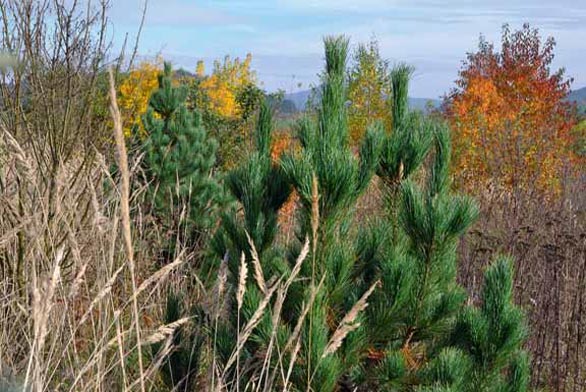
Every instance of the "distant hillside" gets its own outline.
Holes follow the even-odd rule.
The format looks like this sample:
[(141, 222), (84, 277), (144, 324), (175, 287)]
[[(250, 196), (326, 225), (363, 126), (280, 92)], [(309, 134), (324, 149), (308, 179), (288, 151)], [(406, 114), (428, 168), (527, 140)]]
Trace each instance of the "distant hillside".
[[(304, 109), (308, 101), (311, 94), (311, 90), (304, 90), (293, 93), (285, 94), (285, 99), (291, 101), (295, 104), (296, 109), (300, 111)], [(425, 110), (428, 106), (428, 102), (435, 108), (439, 107), (442, 101), (435, 99), (421, 98), (417, 98), (409, 97), (409, 104), (411, 109), (418, 110)]]
[(299, 91), (294, 93), (286, 94), (285, 93), (284, 99), (290, 100), (294, 103), (297, 110), (300, 111), (304, 109), (307, 102), (308, 101), (311, 94), (311, 90), (302, 90), (304, 91)]
[(423, 98), (409, 97), (409, 105), (411, 109), (416, 110), (425, 110), (431, 105), (432, 108), (439, 108), (442, 102), (441, 100), (428, 98)]
[(585, 87), (578, 89), (571, 92), (568, 95), (567, 99), (572, 102), (576, 103), (578, 107), (579, 113), (586, 114), (586, 87)]
[[(290, 114), (304, 110), (312, 92), (311, 90), (304, 90), (287, 94), (285, 94), (280, 106), (279, 111), (284, 114)], [(411, 97), (409, 99), (409, 105), (411, 109), (425, 111), (430, 105), (434, 108), (438, 108), (441, 104), (441, 100), (436, 99)], [(195, 74), (187, 70), (181, 68), (175, 71), (175, 78), (196, 78)], [(581, 100), (586, 101), (586, 88), (571, 93), (570, 95), (576, 93), (580, 93)]]
[(582, 105), (586, 105), (586, 87), (584, 87), (573, 91), (568, 94), (568, 100), (576, 102)]

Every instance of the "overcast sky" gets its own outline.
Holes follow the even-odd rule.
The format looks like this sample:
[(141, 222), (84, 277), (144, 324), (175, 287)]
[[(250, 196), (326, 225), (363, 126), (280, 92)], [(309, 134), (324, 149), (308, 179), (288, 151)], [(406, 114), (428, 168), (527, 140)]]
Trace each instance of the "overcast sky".
[[(373, 34), (378, 39), (382, 55), (392, 62), (405, 61), (417, 67), (410, 94), (414, 97), (436, 98), (451, 89), (461, 62), (467, 52), (475, 50), (481, 33), (498, 45), (502, 25), (509, 22), (515, 30), (525, 22), (539, 28), (543, 36), (553, 36), (557, 42), (555, 67), (566, 67), (566, 74), (574, 78), (573, 88), (586, 87), (586, 0), (332, 0), (148, 0), (148, 12), (139, 47), (140, 56), (153, 56), (160, 53), (176, 65), (193, 71), (198, 58), (208, 63), (227, 54), (243, 57), (248, 52), (253, 53), (253, 66), (265, 88), (270, 91), (281, 88), (289, 92), (298, 90), (297, 83), (302, 83), (301, 90), (315, 82), (322, 65), (322, 36), (343, 33), (349, 36), (353, 45), (368, 41)], [(113, 0), (112, 19), (117, 38), (125, 32), (135, 35), (140, 19), (140, 10), (144, 0)]]

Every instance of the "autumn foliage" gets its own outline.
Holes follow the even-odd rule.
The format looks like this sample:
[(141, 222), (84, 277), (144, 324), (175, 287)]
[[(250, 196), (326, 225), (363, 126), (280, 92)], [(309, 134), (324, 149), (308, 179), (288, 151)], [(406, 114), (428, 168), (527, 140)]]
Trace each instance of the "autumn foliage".
[(381, 57), (377, 41), (373, 39), (367, 44), (360, 44), (355, 51), (353, 58), (353, 65), (349, 71), (348, 99), (353, 104), (348, 108), (350, 137), (353, 144), (357, 144), (362, 138), (369, 124), (375, 121), (381, 121), (389, 129), (391, 120), (387, 100), (391, 93), (390, 75), (388, 62)]
[[(252, 56), (248, 54), (244, 60), (226, 56), (223, 61), (215, 60), (211, 75), (206, 75), (203, 61), (198, 62), (195, 71), (195, 83), (190, 85), (198, 90), (194, 94), (196, 98), (192, 106), (204, 111), (208, 111), (221, 118), (234, 119), (242, 115), (247, 108), (242, 108), (244, 99), (240, 95), (247, 87), (256, 86), (256, 75), (251, 69)], [(154, 61), (143, 61), (124, 76), (119, 89), (119, 105), (125, 120), (124, 131), (126, 135), (130, 135), (133, 127), (137, 126), (140, 131), (145, 132), (140, 120), (146, 112), (150, 95), (158, 88), (158, 76), (162, 69), (162, 58)], [(190, 84), (188, 80), (182, 80), (176, 79), (175, 84)]]
[(526, 23), (520, 31), (512, 32), (506, 24), (502, 32), (502, 46), (500, 52), (481, 36), (477, 53), (469, 53), (464, 62), (454, 89), (445, 99), (444, 111), (451, 124), (455, 149), (454, 164), (455, 178), (468, 189), (475, 189), (491, 181), (507, 188), (535, 184), (540, 190), (555, 191), (559, 189), (559, 179), (562, 169), (572, 160), (570, 131), (575, 123), (572, 105), (564, 100), (570, 89), (571, 79), (565, 79), (563, 69), (553, 72), (550, 67), (554, 56), (555, 41), (550, 37), (543, 43), (537, 29), (532, 29)]
[(198, 63), (197, 72), (198, 76), (203, 77), (200, 87), (206, 95), (205, 106), (217, 115), (229, 118), (233, 118), (239, 115), (241, 110), (238, 104), (237, 97), (240, 90), (246, 86), (255, 83), (256, 78), (255, 74), (250, 68), (252, 57), (249, 53), (243, 61), (238, 58), (232, 59), (228, 56), (225, 57), (223, 62), (215, 61), (212, 73), (208, 76), (204, 75), (205, 71), (203, 63)]
[[(271, 146), (271, 158), (274, 164), (279, 164), (280, 159), (286, 152), (298, 150), (298, 146), (295, 145), (290, 129), (285, 129), (275, 133)], [(279, 211), (279, 224), (285, 233), (289, 233), (293, 230), (294, 216), (297, 202), (299, 198), (297, 193), (294, 190)]]
[(126, 136), (130, 135), (133, 127), (137, 126), (144, 133), (144, 128), (141, 121), (142, 116), (146, 113), (150, 96), (158, 88), (158, 77), (162, 69), (162, 60), (158, 59), (153, 62), (145, 61), (141, 63), (134, 69), (129, 72), (124, 78), (119, 88), (118, 103), (124, 120), (123, 127)]

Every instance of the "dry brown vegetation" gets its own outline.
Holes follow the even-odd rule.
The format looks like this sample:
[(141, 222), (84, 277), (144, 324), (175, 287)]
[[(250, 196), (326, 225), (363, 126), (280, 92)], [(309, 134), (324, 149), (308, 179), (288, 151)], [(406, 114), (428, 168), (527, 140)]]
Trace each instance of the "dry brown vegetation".
[[(1, 268), (0, 294), (2, 299), (0, 345), (0, 387), (39, 391), (50, 390), (157, 390), (161, 388), (158, 371), (170, 350), (174, 331), (191, 321), (189, 316), (166, 325), (161, 322), (168, 287), (184, 288), (192, 284), (186, 266), (198, 251), (179, 248), (177, 260), (158, 269), (153, 237), (139, 212), (140, 206), (128, 197), (128, 185), (137, 173), (127, 169), (124, 147), (118, 150), (120, 172), (112, 176), (99, 153), (83, 180), (71, 185), (76, 161), (57, 167), (53, 214), (49, 215), (48, 198), (39, 196), (47, 193), (43, 170), (39, 168), (31, 154), (3, 126), (2, 131), (2, 217), (0, 221)], [(200, 384), (211, 390), (232, 390), (233, 381), (227, 377), (252, 331), (269, 309), (271, 299), (276, 298), (275, 309), (279, 309), (309, 250), (307, 241), (298, 257), (296, 266), (286, 281), (272, 279), (267, 283), (255, 256), (249, 277), (247, 263), (242, 259), (236, 302), (241, 303), (245, 292), (247, 279), (254, 279), (259, 286), (265, 288), (265, 297), (241, 332), (233, 353), (223, 369), (210, 362)], [(211, 320), (226, 317), (226, 304), (235, 299), (226, 298), (226, 261), (214, 285), (208, 289), (196, 281), (195, 298), (188, 298), (189, 302), (206, 302), (206, 311)], [(366, 304), (366, 294), (346, 317), (330, 347), (334, 352), (348, 332), (348, 327)], [(295, 357), (301, 337), (297, 331), (282, 352), (266, 352), (267, 360), (290, 350)], [(268, 390), (276, 377), (282, 377), (285, 386), (291, 371), (267, 376), (266, 383), (257, 385), (260, 390)], [(147, 363), (142, 364), (143, 353), (157, 343), (164, 345)], [(119, 148), (122, 135), (119, 118), (113, 106), (114, 127)], [(279, 324), (278, 319), (273, 322), (275, 329)], [(97, 189), (111, 189), (102, 193)]]
[(583, 359), (586, 354), (584, 335), (586, 331), (585, 309), (586, 293), (586, 227), (584, 217), (584, 188), (578, 186), (580, 182), (574, 179), (568, 197), (553, 201), (536, 195), (525, 189), (514, 192), (489, 191), (483, 194), (480, 199), (482, 210), (480, 220), (460, 245), (461, 262), (460, 280), (470, 293), (474, 293), (480, 281), (481, 273), (490, 257), (498, 252), (512, 255), (516, 261), (515, 293), (518, 301), (529, 315), (531, 335), (527, 348), (532, 352), (533, 368), (533, 386), (560, 391), (582, 391), (586, 384), (586, 370)]

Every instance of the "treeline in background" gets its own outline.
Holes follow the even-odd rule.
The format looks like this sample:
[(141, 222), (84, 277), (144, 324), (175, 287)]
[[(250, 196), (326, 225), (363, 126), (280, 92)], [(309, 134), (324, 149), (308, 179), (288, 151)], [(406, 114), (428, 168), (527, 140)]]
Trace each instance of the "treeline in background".
[(135, 50), (113, 52), (107, 0), (86, 8), (75, 2), (0, 0), (2, 21), (0, 83), (0, 390), (307, 391), (581, 391), (586, 387), (584, 302), (586, 298), (586, 171), (586, 124), (580, 91), (571, 91), (571, 79), (551, 67), (556, 43), (526, 24), (516, 31), (505, 24), (498, 47), (482, 38), (476, 51), (466, 55), (454, 88), (440, 101), (417, 105), (408, 95), (413, 68), (406, 64), (392, 64), (382, 58), (376, 40), (354, 46), (343, 36), (324, 37), (325, 60), (319, 84), (301, 94), (264, 91), (251, 67), (252, 57), (218, 59), (209, 70), (200, 61), (194, 71), (179, 70), (161, 59), (139, 61)]

